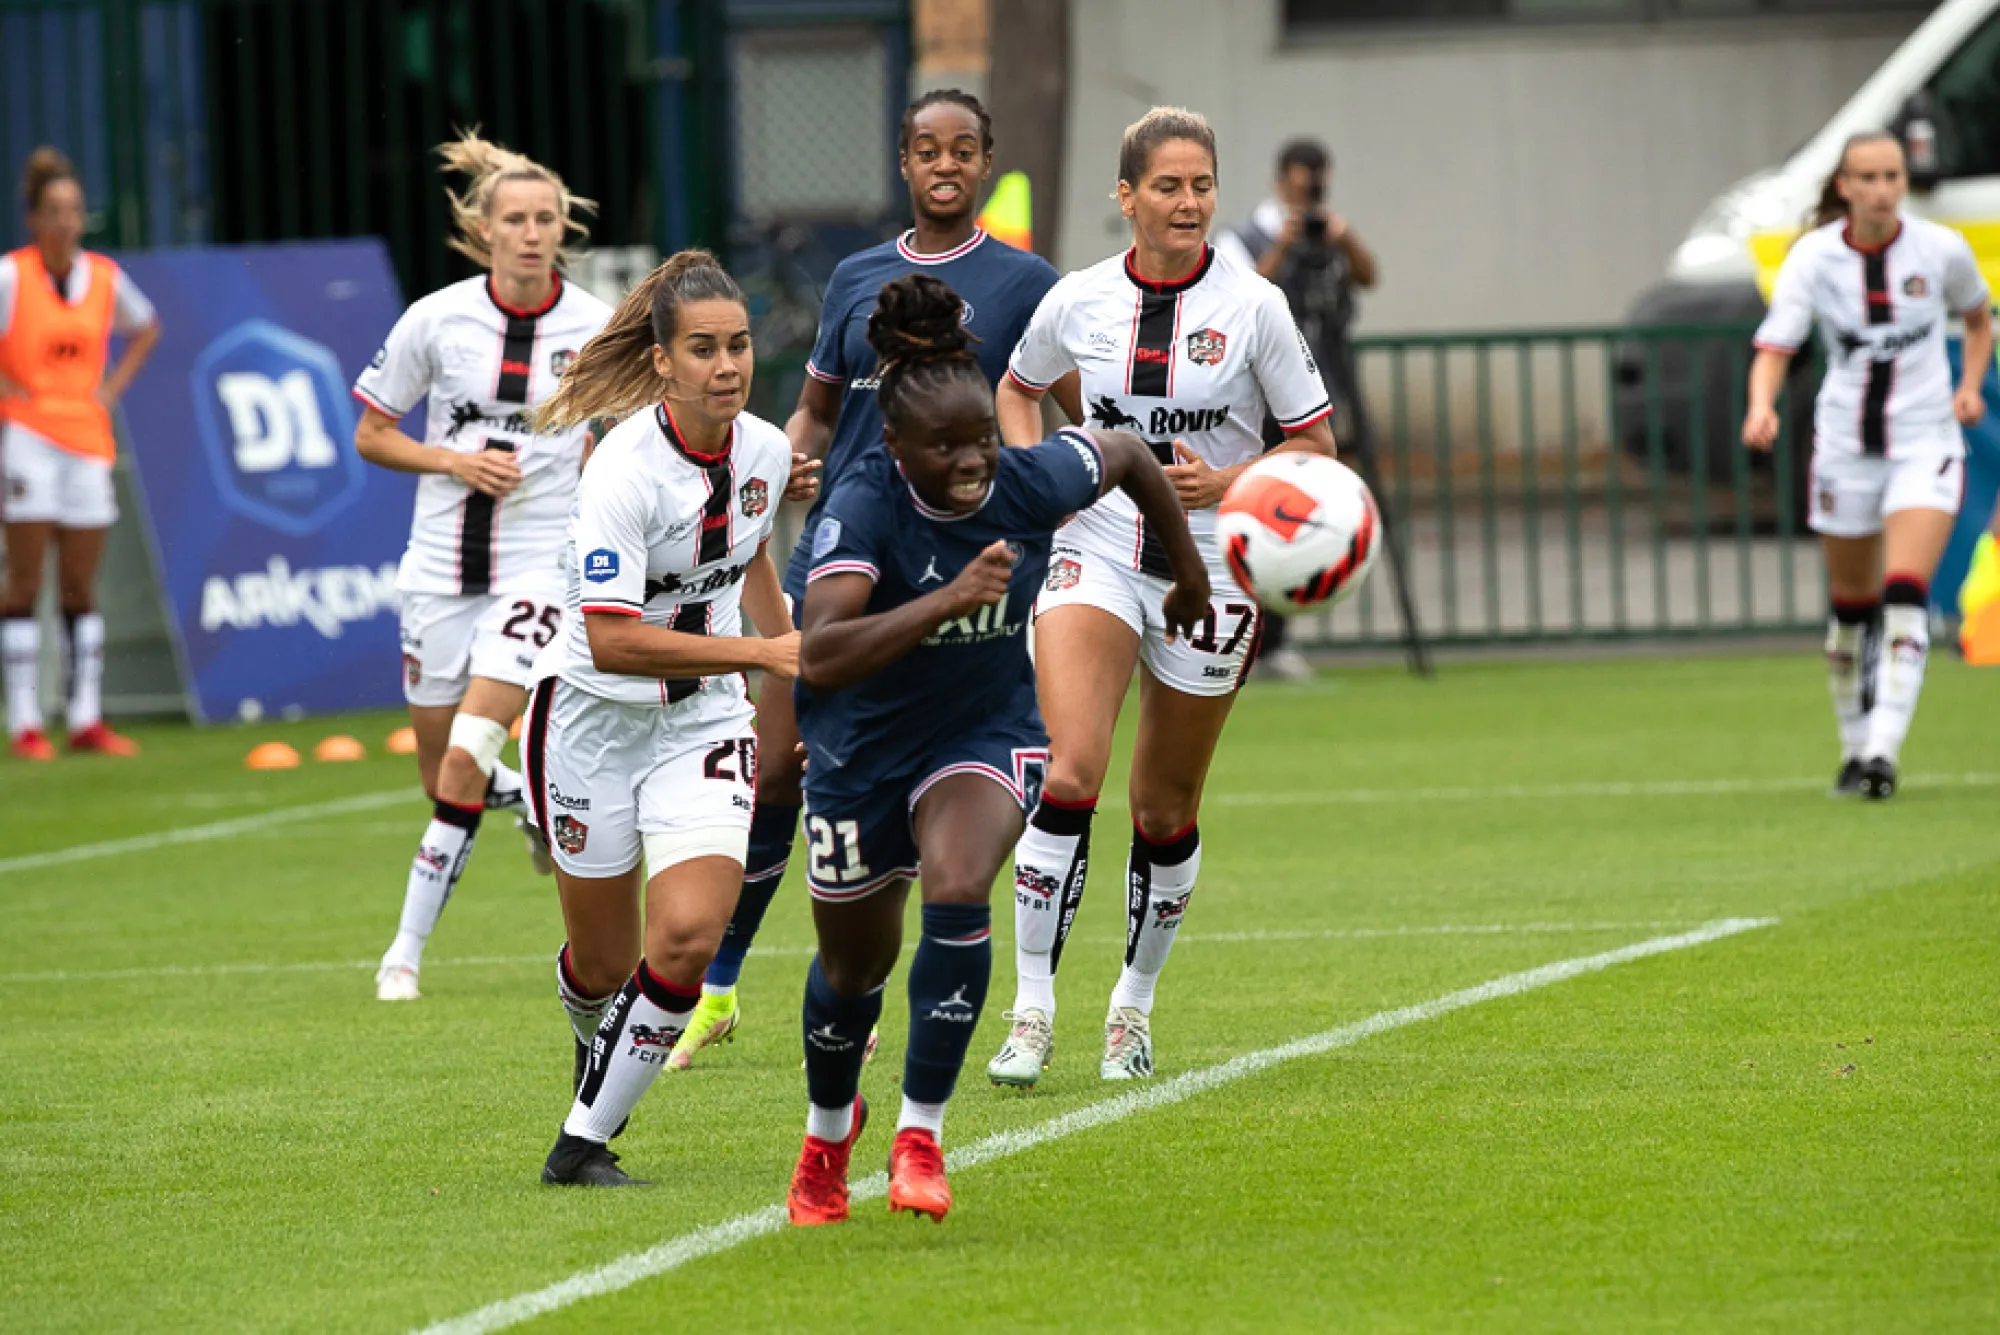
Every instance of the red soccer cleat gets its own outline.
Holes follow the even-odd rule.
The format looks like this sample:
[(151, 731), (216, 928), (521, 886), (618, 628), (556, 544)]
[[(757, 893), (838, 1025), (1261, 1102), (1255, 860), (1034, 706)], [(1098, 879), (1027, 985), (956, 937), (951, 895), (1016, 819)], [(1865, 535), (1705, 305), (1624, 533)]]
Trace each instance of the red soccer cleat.
[(907, 1210), (930, 1215), (934, 1221), (941, 1222), (952, 1205), (952, 1194), (946, 1177), (942, 1153), (934, 1135), (927, 1130), (912, 1127), (898, 1131), (890, 1153), (888, 1199), (891, 1213)]
[(807, 1135), (788, 1191), (787, 1208), (790, 1223), (796, 1226), (813, 1226), (846, 1222), (849, 1217), (849, 1192), (847, 1174), (852, 1148), (866, 1124), (867, 1110), (865, 1099), (857, 1096), (852, 1128), (847, 1138), (838, 1144)]
[(43, 762), (53, 761), (56, 757), (56, 751), (40, 729), (28, 729), (13, 735), (10, 751), (18, 759)]
[(100, 721), (71, 734), (68, 739), (68, 747), (73, 752), (91, 752), (118, 757), (132, 757), (139, 754), (140, 748), (136, 742), (114, 732), (104, 722)]

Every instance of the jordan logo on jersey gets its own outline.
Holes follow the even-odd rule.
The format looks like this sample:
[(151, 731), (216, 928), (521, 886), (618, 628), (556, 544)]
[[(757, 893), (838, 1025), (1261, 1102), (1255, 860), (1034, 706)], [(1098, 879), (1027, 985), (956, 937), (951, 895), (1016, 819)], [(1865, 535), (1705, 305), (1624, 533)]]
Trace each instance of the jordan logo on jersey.
[(1205, 328), (1189, 335), (1187, 339), (1189, 360), (1199, 365), (1208, 366), (1218, 365), (1226, 356), (1227, 336), (1220, 331)]
[(767, 511), (769, 502), (767, 484), (760, 478), (750, 478), (739, 489), (739, 499), (742, 512), (746, 518), (755, 519)]

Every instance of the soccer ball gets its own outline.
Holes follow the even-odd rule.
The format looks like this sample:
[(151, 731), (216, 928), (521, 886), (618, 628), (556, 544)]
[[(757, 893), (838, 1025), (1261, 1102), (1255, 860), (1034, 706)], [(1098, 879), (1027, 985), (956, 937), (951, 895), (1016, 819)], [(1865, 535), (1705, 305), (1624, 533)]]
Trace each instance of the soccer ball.
[(1365, 581), (1381, 545), (1381, 522), (1376, 503), (1362, 479), (1345, 465), (1318, 454), (1279, 451), (1256, 461), (1235, 480), (1220, 503), (1217, 530), (1227, 564), (1239, 584), (1267, 609), (1285, 614), (1335, 604), (1351, 596)]

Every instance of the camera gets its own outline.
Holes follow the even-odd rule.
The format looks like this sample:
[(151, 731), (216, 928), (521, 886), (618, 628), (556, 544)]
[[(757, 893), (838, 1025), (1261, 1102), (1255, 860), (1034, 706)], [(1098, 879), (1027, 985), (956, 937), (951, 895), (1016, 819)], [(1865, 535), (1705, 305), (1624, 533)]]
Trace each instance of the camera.
[(1325, 187), (1324, 178), (1316, 174), (1307, 190), (1307, 206), (1302, 225), (1303, 236), (1309, 241), (1323, 245), (1327, 238), (1328, 216), (1323, 206)]

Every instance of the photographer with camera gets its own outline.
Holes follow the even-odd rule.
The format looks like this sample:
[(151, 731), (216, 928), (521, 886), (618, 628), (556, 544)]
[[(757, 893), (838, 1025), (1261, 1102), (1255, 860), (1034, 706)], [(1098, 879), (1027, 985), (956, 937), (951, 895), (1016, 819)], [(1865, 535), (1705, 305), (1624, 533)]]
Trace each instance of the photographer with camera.
[[(1367, 456), (1373, 443), (1362, 401), (1349, 331), (1356, 309), (1355, 289), (1372, 289), (1380, 278), (1377, 260), (1343, 216), (1325, 207), (1332, 160), (1322, 144), (1305, 138), (1286, 143), (1278, 155), (1274, 194), (1255, 209), (1246, 223), (1219, 236), (1218, 248), (1231, 251), (1283, 291), (1294, 318), (1322, 374), (1336, 408), (1334, 433), (1343, 457)], [(1294, 681), (1312, 676), (1310, 667), (1298, 650), (1284, 646), (1284, 620), (1272, 617), (1258, 665), (1271, 674)], [(1280, 439), (1274, 423), (1266, 422), (1267, 444)]]

